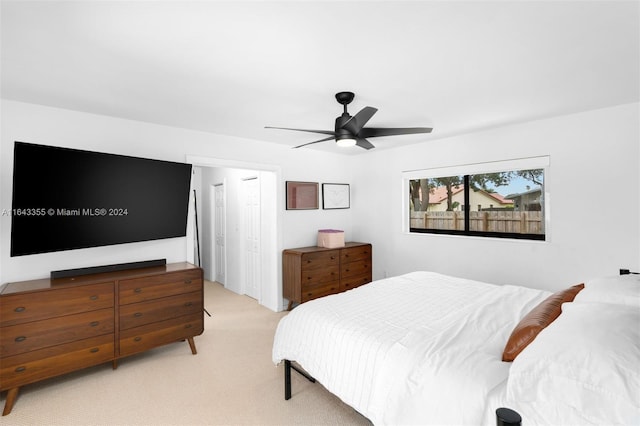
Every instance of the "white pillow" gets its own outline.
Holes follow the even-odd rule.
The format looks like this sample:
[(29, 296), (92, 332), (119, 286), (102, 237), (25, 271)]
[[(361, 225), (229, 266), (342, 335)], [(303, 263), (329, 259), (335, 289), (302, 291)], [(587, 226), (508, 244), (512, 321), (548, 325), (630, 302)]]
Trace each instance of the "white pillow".
[(630, 274), (624, 275), (604, 277), (585, 281), (585, 288), (575, 297), (574, 302), (585, 303), (597, 302), (600, 303), (610, 303), (628, 305), (640, 307), (640, 275)]
[[(575, 411), (581, 413), (587, 423), (598, 424), (638, 424), (640, 420), (640, 309), (630, 306), (600, 303), (563, 303), (561, 315), (540, 333), (534, 341), (522, 351), (512, 364), (507, 383), (507, 396), (509, 400), (559, 407), (555, 413), (540, 413), (552, 417), (557, 415), (562, 416), (562, 407), (567, 407), (567, 413)], [(556, 418), (553, 423), (563, 424), (563, 418)]]

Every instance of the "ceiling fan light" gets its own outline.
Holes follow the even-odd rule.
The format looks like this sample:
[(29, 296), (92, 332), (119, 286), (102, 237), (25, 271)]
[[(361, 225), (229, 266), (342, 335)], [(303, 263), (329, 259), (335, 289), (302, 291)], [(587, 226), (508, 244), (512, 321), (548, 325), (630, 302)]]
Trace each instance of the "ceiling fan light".
[(356, 140), (352, 138), (344, 138), (342, 139), (338, 139), (336, 142), (338, 147), (348, 147), (355, 146), (356, 144)]

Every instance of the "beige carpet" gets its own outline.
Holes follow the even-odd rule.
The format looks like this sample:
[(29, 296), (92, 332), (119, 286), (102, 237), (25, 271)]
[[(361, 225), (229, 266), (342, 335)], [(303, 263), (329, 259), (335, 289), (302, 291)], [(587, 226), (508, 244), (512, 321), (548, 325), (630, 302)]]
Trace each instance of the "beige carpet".
[[(275, 366), (271, 360), (271, 349), (275, 329), (279, 320), (286, 313), (275, 313), (259, 305), (251, 298), (234, 294), (216, 283), (205, 282), (205, 307), (213, 316), (205, 316), (205, 333), (195, 338), (198, 355), (191, 355), (188, 344), (180, 342), (120, 360), (118, 370), (112, 370), (110, 363), (23, 387), (11, 414), (0, 418), (0, 425), (292, 425), (370, 425), (369, 421), (323, 388), (319, 383), (312, 384), (296, 373), (292, 374), (293, 398), (286, 402), (283, 396), (283, 366)], [(5, 392), (0, 400), (4, 406)]]

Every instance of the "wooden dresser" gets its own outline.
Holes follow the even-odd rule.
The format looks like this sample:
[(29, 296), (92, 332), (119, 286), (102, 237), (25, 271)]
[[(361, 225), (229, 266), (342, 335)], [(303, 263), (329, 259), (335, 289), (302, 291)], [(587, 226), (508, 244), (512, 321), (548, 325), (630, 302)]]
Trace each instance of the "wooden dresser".
[(196, 350), (193, 338), (204, 331), (203, 270), (188, 263), (177, 263), (163, 266), (80, 276), (73, 278), (47, 279), (10, 283), (5, 285), (0, 292), (0, 391), (8, 390), (3, 415), (10, 413), (17, 397), (19, 388), (25, 385), (87, 367), (111, 361), (116, 369), (118, 359), (136, 353), (179, 340), (187, 340), (194, 355)]
[(289, 300), (288, 310), (292, 309), (293, 303), (302, 303), (320, 297), (354, 288), (372, 281), (372, 245), (367, 243), (347, 242), (344, 247), (336, 248), (307, 247), (283, 250), (283, 296)]

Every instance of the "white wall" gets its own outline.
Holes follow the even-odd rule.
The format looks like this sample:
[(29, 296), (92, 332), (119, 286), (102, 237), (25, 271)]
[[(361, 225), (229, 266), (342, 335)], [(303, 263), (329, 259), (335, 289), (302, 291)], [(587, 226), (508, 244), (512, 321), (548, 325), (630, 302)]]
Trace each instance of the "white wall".
[[(550, 289), (561, 288), (594, 276), (617, 273), (619, 266), (640, 270), (640, 245), (639, 104), (633, 104), (525, 123), (384, 151), (370, 151), (357, 156), (334, 155), (313, 150), (293, 150), (283, 146), (157, 125), (3, 100), (1, 113), (0, 186), (0, 208), (10, 210), (13, 148), (14, 140), (183, 162), (189, 155), (276, 165), (281, 171), (278, 191), (284, 191), (284, 181), (297, 180), (351, 184), (351, 209), (339, 210), (286, 211), (283, 205), (278, 207), (278, 248), (314, 245), (317, 228), (344, 228), (347, 240), (373, 243), (375, 279), (423, 268), (496, 283), (510, 283)], [(551, 228), (549, 242), (530, 242), (432, 235), (409, 235), (402, 232), (401, 203), (406, 200), (401, 188), (402, 171), (535, 156), (550, 155), (551, 165), (546, 179), (550, 189)], [(3, 215), (0, 219), (0, 283), (45, 277), (53, 270), (162, 258), (171, 262), (186, 260), (186, 238), (10, 258), (9, 254), (10, 238), (10, 218)], [(277, 258), (278, 280), (269, 290), (278, 304), (270, 309), (281, 309), (281, 257)], [(614, 207), (602, 215), (597, 214), (601, 198)]]
[[(1, 104), (0, 195), (0, 209), (11, 209), (13, 141), (20, 141), (175, 161), (185, 161), (188, 155), (275, 165), (280, 168), (282, 182), (278, 182), (278, 191), (284, 191), (284, 180), (350, 183), (350, 171), (351, 157), (309, 150), (294, 150), (284, 146), (219, 135), (54, 108), (12, 101), (3, 99)], [(147, 242), (17, 257), (9, 257), (10, 237), (10, 216), (0, 216), (0, 283), (47, 277), (51, 270), (57, 270), (162, 258), (170, 262), (186, 260), (186, 238)], [(348, 236), (351, 232), (351, 217), (347, 211), (285, 211), (283, 205), (279, 207), (281, 228), (277, 232), (279, 249), (315, 244), (317, 229), (329, 227), (344, 229)], [(279, 279), (268, 291), (275, 295), (281, 292)], [(269, 306), (273, 310), (281, 308), (282, 301), (279, 297), (278, 306)], [(278, 277), (281, 277), (281, 262), (278, 258)]]
[[(443, 139), (358, 157), (353, 195), (354, 239), (373, 242), (375, 278), (417, 270), (431, 270), (474, 279), (549, 289), (559, 289), (595, 276), (616, 274), (620, 266), (640, 270), (639, 149), (639, 104), (629, 104), (616, 107), (530, 122)], [(548, 232), (549, 242), (540, 242), (422, 234), (407, 234), (402, 232), (402, 205), (408, 195), (402, 192), (401, 173), (405, 171), (538, 156), (550, 155), (550, 167), (544, 179), (551, 196), (547, 204), (551, 214), (551, 228)]]

